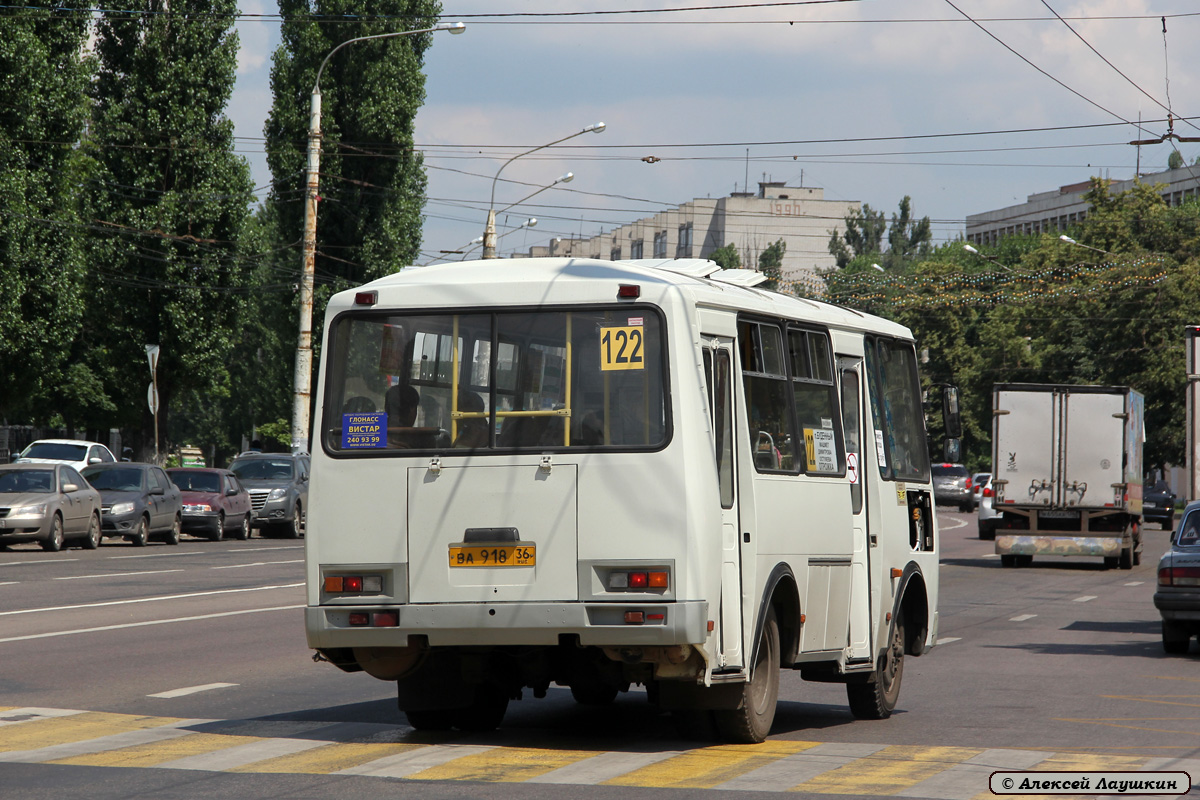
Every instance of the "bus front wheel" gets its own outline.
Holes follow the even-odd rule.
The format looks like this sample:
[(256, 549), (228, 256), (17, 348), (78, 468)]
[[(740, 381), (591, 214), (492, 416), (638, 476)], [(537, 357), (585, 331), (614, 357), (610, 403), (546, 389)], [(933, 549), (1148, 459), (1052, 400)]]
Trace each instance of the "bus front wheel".
[(859, 719), (884, 719), (890, 716), (896, 707), (903, 673), (905, 635), (902, 616), (897, 614), (893, 626), (888, 648), (879, 659), (877, 668), (865, 682), (847, 684), (847, 693), (852, 714)]

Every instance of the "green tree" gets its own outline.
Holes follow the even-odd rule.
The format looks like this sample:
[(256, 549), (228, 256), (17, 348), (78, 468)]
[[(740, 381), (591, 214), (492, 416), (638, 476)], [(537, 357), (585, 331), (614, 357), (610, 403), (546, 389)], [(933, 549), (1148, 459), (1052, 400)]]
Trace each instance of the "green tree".
[(872, 209), (869, 204), (863, 203), (861, 211), (855, 211), (844, 218), (845, 228), (844, 235), (832, 230), (828, 249), (835, 258), (839, 268), (845, 268), (855, 256), (864, 256), (879, 253), (886, 230), (886, 222), (883, 212)]
[(885, 268), (900, 269), (911, 263), (918, 257), (926, 256), (929, 252), (929, 244), (932, 237), (930, 217), (926, 216), (918, 220), (911, 216), (911, 198), (906, 195), (899, 203), (899, 214), (893, 214), (888, 233), (889, 248), (885, 256)]
[(708, 259), (716, 263), (723, 269), (736, 269), (741, 267), (741, 260), (735, 245), (731, 243), (714, 250), (708, 255)]
[(1172, 150), (1168, 158), (1167, 167), (1172, 170), (1182, 168), (1186, 163), (1181, 153), (1177, 150)]
[(111, 407), (87, 366), (70, 358), (71, 344), (79, 334), (84, 307), (86, 262), (79, 187), (87, 175), (88, 159), (77, 147), (87, 119), (86, 91), (92, 64), (83, 55), (88, 36), (88, 6), (70, 0), (49, 10), (14, 6), (0, 10), (4, 34), (0, 39), (0, 163), (0, 387), (0, 419), (45, 423), (54, 413), (68, 420), (72, 428), (83, 410)]
[(777, 290), (782, 277), (781, 268), (784, 255), (786, 251), (786, 242), (781, 238), (770, 245), (759, 255), (758, 264), (759, 271), (766, 275), (768, 279), (764, 285), (767, 289)]
[(238, 41), (231, 24), (238, 10), (234, 0), (189, 0), (168, 6), (163, 0), (152, 0), (137, 10), (104, 12), (97, 27), (98, 77), (91, 88), (96, 108), (90, 144), (101, 167), (89, 199), (98, 231), (92, 252), (94, 307), (89, 315), (89, 346), (103, 346), (109, 390), (120, 400), (119, 422), (135, 431), (144, 454), (155, 438), (144, 396), (149, 377), (144, 344), (161, 345), (158, 369), (160, 442), (166, 443), (175, 399), (227, 393), (228, 363), (249, 271), (238, 257), (237, 244), (247, 220), (252, 188), (246, 161), (233, 153), (233, 124), (223, 115), (234, 84)]

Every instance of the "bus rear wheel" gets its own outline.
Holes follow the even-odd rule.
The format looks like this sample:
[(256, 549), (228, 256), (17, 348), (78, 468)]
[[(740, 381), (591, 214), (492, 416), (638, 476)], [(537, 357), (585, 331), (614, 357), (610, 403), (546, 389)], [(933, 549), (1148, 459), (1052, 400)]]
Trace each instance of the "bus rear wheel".
[(453, 726), (463, 732), (485, 732), (493, 730), (499, 726), (505, 716), (509, 699), (508, 694), (498, 686), (491, 684), (481, 684), (475, 688), (475, 693), (471, 704), (453, 712)]
[(903, 674), (905, 636), (902, 616), (896, 615), (887, 650), (879, 659), (877, 668), (866, 682), (847, 684), (847, 693), (852, 714), (859, 719), (884, 719), (890, 716), (896, 707)]
[(771, 729), (778, 701), (780, 656), (780, 633), (773, 608), (768, 610), (749, 682), (744, 684), (741, 701), (736, 709), (722, 709), (714, 712), (715, 721), (722, 738), (729, 742), (746, 744), (759, 743), (765, 740)]

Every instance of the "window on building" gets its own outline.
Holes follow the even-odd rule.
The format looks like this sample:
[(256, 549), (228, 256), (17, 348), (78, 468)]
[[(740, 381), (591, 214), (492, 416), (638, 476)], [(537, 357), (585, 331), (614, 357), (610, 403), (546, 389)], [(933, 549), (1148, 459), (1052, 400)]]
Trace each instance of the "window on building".
[(620, 245), (613, 247), (610, 251), (610, 260), (616, 261), (621, 260), (622, 251)]
[(678, 230), (679, 238), (677, 246), (677, 255), (681, 255), (690, 256), (693, 243), (693, 224), (690, 222), (680, 226)]
[(654, 240), (654, 247), (653, 258), (667, 258), (667, 231), (663, 230), (655, 233)]
[(640, 259), (644, 257), (643, 252), (644, 244), (644, 240), (640, 239), (636, 240), (631, 240), (630, 245), (630, 259)]

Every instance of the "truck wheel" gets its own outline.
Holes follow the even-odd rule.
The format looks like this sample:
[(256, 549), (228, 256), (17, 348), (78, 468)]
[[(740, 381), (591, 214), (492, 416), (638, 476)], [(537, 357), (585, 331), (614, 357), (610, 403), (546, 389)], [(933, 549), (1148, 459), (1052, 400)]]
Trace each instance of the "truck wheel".
[(995, 528), (988, 524), (984, 523), (979, 523), (979, 538), (982, 540), (994, 540), (996, 535)]
[(895, 618), (887, 650), (880, 658), (876, 669), (867, 682), (846, 684), (851, 713), (858, 719), (884, 719), (889, 717), (895, 708), (898, 698), (903, 672), (905, 635), (902, 615), (898, 613)]
[(1033, 555), (1016, 555), (1016, 565), (1020, 567), (1028, 567), (1032, 565), (1033, 561)]
[(1123, 570), (1130, 570), (1133, 566), (1133, 556), (1132, 547), (1128, 548), (1122, 548), (1119, 560), (1119, 567)]
[(610, 684), (598, 683), (581, 683), (570, 687), (571, 693), (576, 702), (582, 705), (595, 706), (603, 706), (613, 703), (619, 691), (617, 687)]
[(1016, 567), (1016, 556), (1011, 554), (1001, 554), (1001, 563), (1002, 567)]
[(752, 669), (750, 682), (743, 684), (741, 700), (737, 709), (722, 709), (714, 712), (715, 721), (719, 732), (726, 741), (745, 744), (760, 743), (765, 740), (770, 731), (776, 711), (780, 677), (780, 636), (774, 609), (770, 608), (766, 614), (756, 657)]
[(1167, 654), (1179, 655), (1188, 653), (1191, 638), (1188, 629), (1174, 622), (1162, 620), (1162, 647)]
[(1119, 557), (1104, 557), (1103, 562), (1104, 569), (1114, 569), (1118, 568), (1119, 564)]

